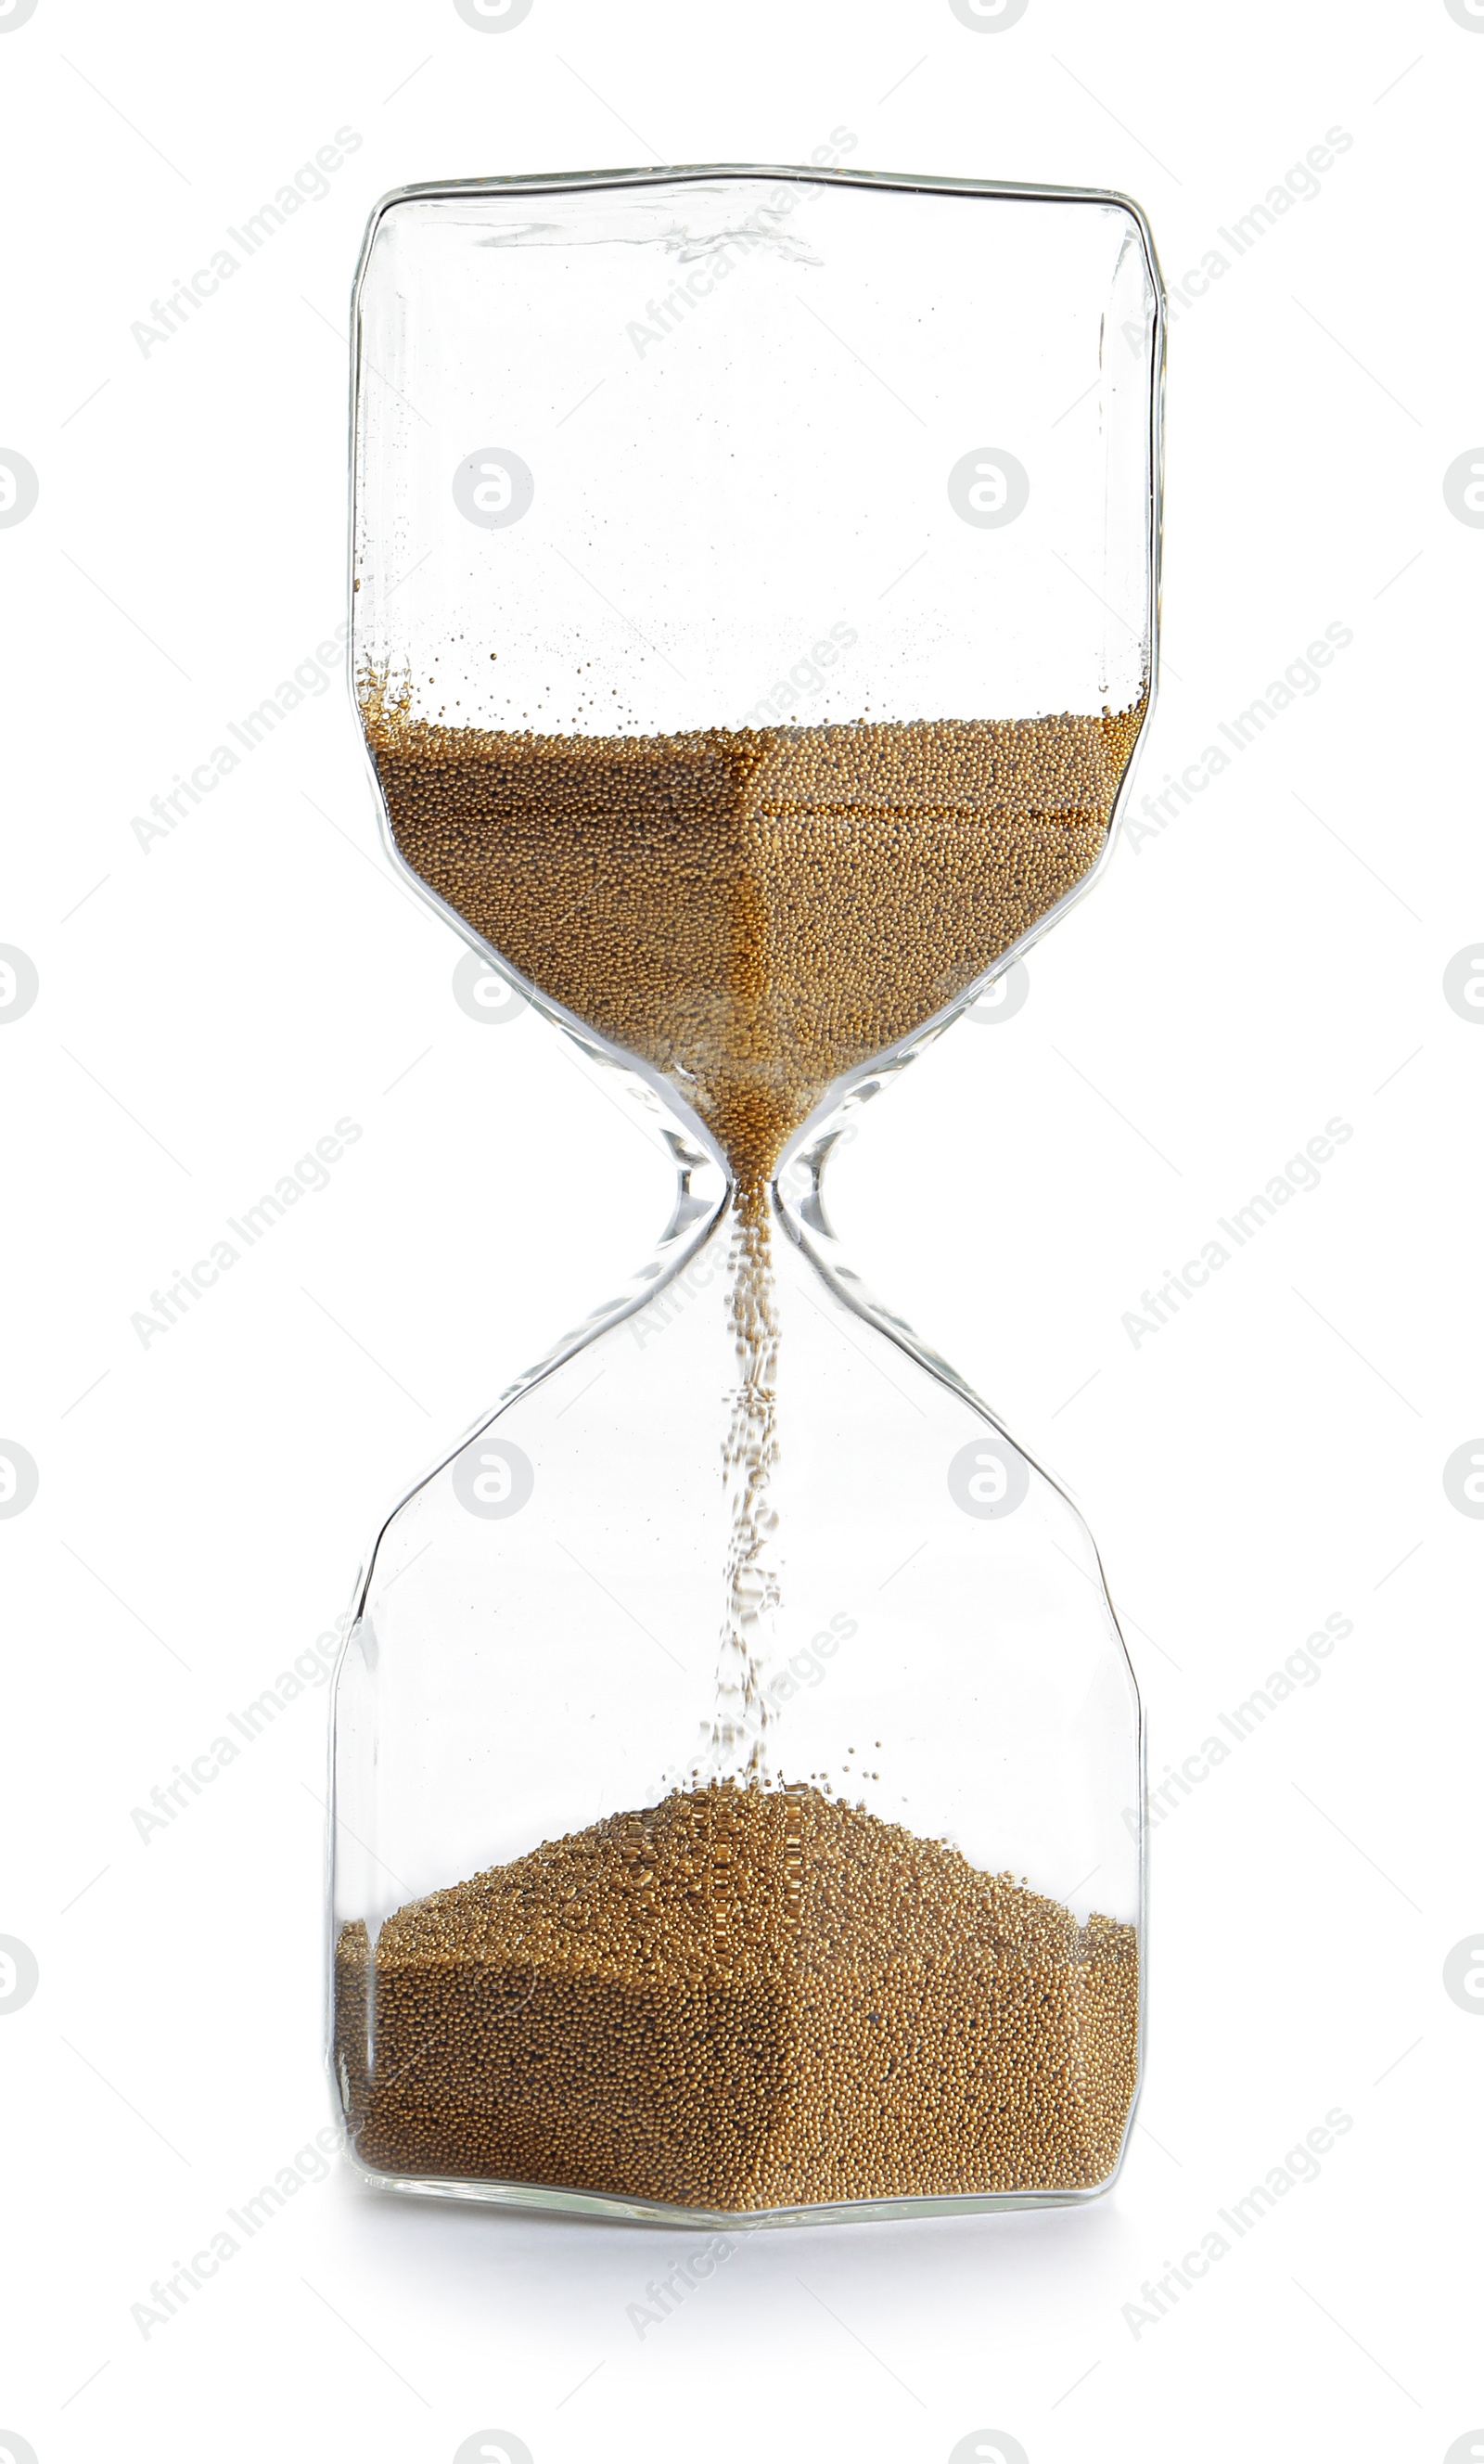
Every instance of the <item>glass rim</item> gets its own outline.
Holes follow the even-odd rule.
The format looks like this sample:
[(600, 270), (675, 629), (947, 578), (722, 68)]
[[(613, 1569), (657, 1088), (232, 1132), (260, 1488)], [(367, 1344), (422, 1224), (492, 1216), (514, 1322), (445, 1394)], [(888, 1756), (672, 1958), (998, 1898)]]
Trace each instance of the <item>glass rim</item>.
[(701, 183), (720, 179), (779, 181), (954, 196), (1104, 206), (1125, 211), (1140, 232), (1155, 294), (1157, 327), (1162, 330), (1167, 313), (1165, 288), (1151, 227), (1143, 206), (1126, 192), (1095, 187), (1019, 180), (997, 180), (847, 167), (731, 162), (628, 166), (545, 173), (495, 174), (408, 183), (382, 193), (369, 214), (358, 283), (381, 219), (393, 208), (407, 203), (482, 196), (571, 193), (587, 190)]

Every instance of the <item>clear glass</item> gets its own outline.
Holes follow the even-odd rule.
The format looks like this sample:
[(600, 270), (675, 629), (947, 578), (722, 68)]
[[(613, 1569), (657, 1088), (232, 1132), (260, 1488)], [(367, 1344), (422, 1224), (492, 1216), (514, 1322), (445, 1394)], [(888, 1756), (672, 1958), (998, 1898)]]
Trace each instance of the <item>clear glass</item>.
[(556, 1345), (406, 1496), (375, 1539), (336, 1681), (331, 1905), (331, 2064), (359, 2169), (399, 2190), (709, 2226), (1064, 2204), (1107, 2189), (1127, 2140), (1142, 2052), (1143, 1757), (1139, 1697), (1092, 1540), (1075, 1507), (946, 1363), (867, 1291), (839, 1254), (820, 1188), (828, 1155), (855, 1115), (1087, 889), (1105, 860), (1155, 679), (1163, 324), (1154, 250), (1140, 209), (1112, 195), (803, 170), (730, 167), (454, 184), (400, 191), (371, 218), (354, 308), (353, 677), (393, 860), (491, 966), (644, 1109), (677, 1171), (674, 1213), (634, 1285)]

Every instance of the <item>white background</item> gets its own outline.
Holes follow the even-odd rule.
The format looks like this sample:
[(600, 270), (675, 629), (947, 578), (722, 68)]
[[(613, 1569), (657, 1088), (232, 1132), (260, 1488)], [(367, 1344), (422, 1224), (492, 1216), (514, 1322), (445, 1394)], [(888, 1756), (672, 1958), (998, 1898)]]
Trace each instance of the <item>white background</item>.
[[(1479, 1029), (1444, 1001), (1445, 963), (1484, 935), (1476, 754), (1482, 532), (1448, 511), (1442, 473), (1483, 436), (1477, 283), (1484, 35), (1434, 0), (1192, 9), (1187, 0), (1035, 0), (1013, 28), (971, 33), (942, 0), (754, 0), (746, 10), (544, 0), (507, 33), (474, 32), (447, 0), (210, 9), (46, 0), (0, 37), (7, 273), (1, 440), (40, 474), (36, 510), (2, 531), (7, 844), (0, 931), (40, 972), (35, 1006), (5, 1026), (7, 1272), (0, 1432), (39, 1464), (36, 1501), (0, 1526), (7, 1613), (3, 1930), (35, 1953), (40, 1988), (4, 2016), (8, 2367), (0, 2422), (20, 2458), (338, 2456), (443, 2464), (478, 2430), (505, 2429), (537, 2460), (770, 2453), (945, 2464), (1009, 2433), (1034, 2463), (1313, 2455), (1438, 2464), (1484, 2417), (1477, 2285), (1479, 2019), (1444, 1991), (1444, 1958), (1484, 1916), (1478, 1848), (1480, 1523), (1447, 1501), (1443, 1463), (1484, 1429), (1477, 1316)], [(1353, 146), (1172, 328), (1164, 689), (1139, 792), (1194, 759), (1331, 622), (1354, 643), (1192, 806), (1134, 848), (1033, 961), (1029, 1003), (998, 1028), (960, 1025), (873, 1114), (836, 1176), (839, 1226), (862, 1266), (1073, 1486), (1102, 1544), (1146, 1695), (1156, 1779), (1334, 1612), (1354, 1635), (1155, 1831), (1149, 2074), (1130, 2160), (1114, 2196), (1084, 2212), (756, 2236), (643, 2338), (628, 2316), (686, 2240), (376, 2200), (340, 2174), (306, 2189), (175, 2317), (142, 2337), (130, 2310), (330, 2120), (319, 2057), (324, 1692), (313, 1690), (147, 1846), (130, 1814), (333, 1622), (377, 1513), (544, 1343), (640, 1262), (666, 1210), (663, 1168), (536, 1021), (482, 1028), (450, 997), (458, 944), (389, 876), (338, 677), (147, 855), (130, 825), (342, 617), (346, 295), (369, 205), (407, 179), (674, 160), (804, 161), (843, 125), (859, 166), (1114, 185), (1145, 202), (1173, 281), (1334, 126)], [(344, 1114), (364, 1132), (332, 1175), (168, 1334), (142, 1347), (130, 1316)], [(362, 145), (188, 326), (143, 356), (129, 328), (343, 125)], [(1133, 1343), (1124, 1316), (1336, 1114), (1354, 1133), (1325, 1171), (1156, 1334)], [(1354, 2123), (1322, 2164), (1153, 2325), (1124, 2310), (1334, 2106)]]

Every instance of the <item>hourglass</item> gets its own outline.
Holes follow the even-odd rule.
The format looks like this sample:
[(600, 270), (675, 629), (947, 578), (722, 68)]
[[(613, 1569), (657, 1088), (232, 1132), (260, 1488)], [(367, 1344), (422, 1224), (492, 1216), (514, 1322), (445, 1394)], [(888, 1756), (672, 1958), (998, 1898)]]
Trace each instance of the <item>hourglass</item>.
[(335, 1692), (330, 2057), (355, 2165), (387, 2189), (712, 2226), (1036, 2206), (1096, 2196), (1119, 2168), (1140, 2079), (1143, 1751), (1137, 1692), (1093, 1543), (1073, 1505), (944, 1360), (862, 1286), (837, 1247), (821, 1186), (830, 1153), (856, 1115), (1082, 894), (1105, 861), (1155, 677), (1162, 307), (1152, 243), (1139, 209), (1112, 194), (820, 171), (731, 167), (446, 184), (399, 191), (373, 214), (356, 292), (352, 670), (392, 859), (499, 978), (642, 1106), (676, 1172), (671, 1218), (635, 1282), (521, 1376), (383, 1523), (359, 1581)]

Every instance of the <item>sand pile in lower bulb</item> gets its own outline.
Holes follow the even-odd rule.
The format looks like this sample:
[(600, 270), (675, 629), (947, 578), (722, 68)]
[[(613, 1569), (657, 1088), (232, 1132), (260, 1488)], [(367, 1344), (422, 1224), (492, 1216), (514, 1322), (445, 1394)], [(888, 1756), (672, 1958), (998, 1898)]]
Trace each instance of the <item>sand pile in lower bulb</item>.
[(338, 2058), (360, 2160), (382, 2173), (559, 2186), (728, 2213), (841, 2201), (1092, 2188), (1115, 2167), (1136, 2081), (1139, 1965), (1135, 1930), (1095, 1914), (1082, 1925), (1058, 1903), (971, 1867), (960, 1853), (797, 1786), (775, 1792), (716, 1784), (606, 1821), (401, 1909), (381, 1927), (373, 1960), (364, 1925), (344, 1928), (337, 1958)]

